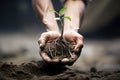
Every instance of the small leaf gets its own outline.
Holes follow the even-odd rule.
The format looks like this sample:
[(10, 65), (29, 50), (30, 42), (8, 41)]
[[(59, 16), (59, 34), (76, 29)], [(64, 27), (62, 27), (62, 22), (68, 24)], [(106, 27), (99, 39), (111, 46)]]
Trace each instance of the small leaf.
[(64, 15), (65, 11), (66, 13), (67, 8), (66, 7), (62, 8), (59, 12), (60, 17), (61, 16)]
[(69, 16), (65, 16), (64, 18), (70, 21), (71, 21), (71, 18)]

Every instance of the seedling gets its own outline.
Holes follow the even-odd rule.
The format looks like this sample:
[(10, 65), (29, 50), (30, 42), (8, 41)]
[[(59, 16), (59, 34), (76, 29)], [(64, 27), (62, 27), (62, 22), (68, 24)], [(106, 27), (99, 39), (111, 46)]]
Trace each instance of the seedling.
[(67, 20), (71, 21), (71, 18), (68, 16), (64, 16), (65, 13), (67, 9), (65, 6), (64, 8), (63, 8), (58, 12), (54, 10), (50, 10), (50, 12), (54, 12), (58, 17), (54, 18), (59, 21), (60, 21), (61, 26), (62, 28), (61, 32), (61, 36), (56, 39), (52, 42), (51, 43), (47, 43), (47, 44), (44, 49), (44, 52), (47, 53), (50, 58), (54, 59), (58, 59), (60, 61), (64, 58), (68, 58), (72, 59), (73, 58), (72, 54), (74, 51), (73, 52), (73, 47), (70, 43), (63, 39), (63, 30), (64, 32), (63, 21), (62, 23), (63, 19), (67, 19)]
[(64, 8), (63, 8), (58, 12), (54, 10), (50, 10), (50, 12), (53, 12), (59, 17), (55, 18), (55, 19), (59, 21), (60, 21), (61, 27), (62, 25), (61, 38), (63, 38), (63, 33), (64, 29), (63, 26), (64, 26), (62, 21), (64, 20), (62, 19), (68, 19), (66, 20), (71, 21), (71, 18), (68, 16), (64, 16), (65, 13), (67, 9), (65, 6)]

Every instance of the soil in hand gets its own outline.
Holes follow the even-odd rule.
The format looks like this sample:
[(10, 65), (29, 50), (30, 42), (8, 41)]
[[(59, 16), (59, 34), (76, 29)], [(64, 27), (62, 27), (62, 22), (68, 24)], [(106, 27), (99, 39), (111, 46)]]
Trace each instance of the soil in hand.
[(74, 53), (73, 47), (70, 43), (63, 39), (63, 38), (60, 37), (58, 38), (52, 42), (47, 44), (44, 49), (44, 52), (47, 53), (50, 58), (54, 59), (58, 59), (59, 61), (63, 59), (64, 58), (71, 58), (72, 60), (73, 55), (72, 57), (73, 51)]

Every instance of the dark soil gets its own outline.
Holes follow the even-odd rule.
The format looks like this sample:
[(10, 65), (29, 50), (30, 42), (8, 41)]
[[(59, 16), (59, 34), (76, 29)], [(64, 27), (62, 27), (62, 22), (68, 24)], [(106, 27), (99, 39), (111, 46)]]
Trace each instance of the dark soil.
[(44, 52), (48, 54), (50, 58), (55, 59), (57, 59), (61, 61), (63, 58), (71, 58), (72, 60), (72, 55), (74, 51), (73, 50), (73, 46), (68, 42), (63, 39), (63, 38), (60, 37), (58, 38), (52, 42), (47, 44), (44, 49)]
[(86, 72), (83, 72), (70, 69), (66, 67), (60, 67), (58, 66), (45, 64), (43, 61), (33, 61), (29, 63), (23, 63), (20, 65), (16, 65), (12, 63), (6, 63), (0, 62), (0, 80), (120, 80), (120, 71), (111, 71), (107, 72), (103, 71), (98, 71), (94, 68), (93, 67), (90, 71)]

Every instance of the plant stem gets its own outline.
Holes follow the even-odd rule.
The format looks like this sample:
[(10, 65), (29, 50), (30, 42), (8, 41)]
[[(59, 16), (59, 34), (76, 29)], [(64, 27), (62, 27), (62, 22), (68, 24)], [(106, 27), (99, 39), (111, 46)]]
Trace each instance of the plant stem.
[(61, 17), (59, 15), (60, 19), (60, 23), (62, 27), (61, 34), (61, 38), (63, 38), (63, 34), (64, 28), (63, 26), (65, 25), (63, 25)]
[(59, 20), (62, 27), (61, 33), (61, 37), (60, 37), (62, 40), (63, 36), (64, 26), (62, 21), (63, 17), (62, 19), (59, 13), (55, 11), (55, 13), (59, 16), (60, 20)]

